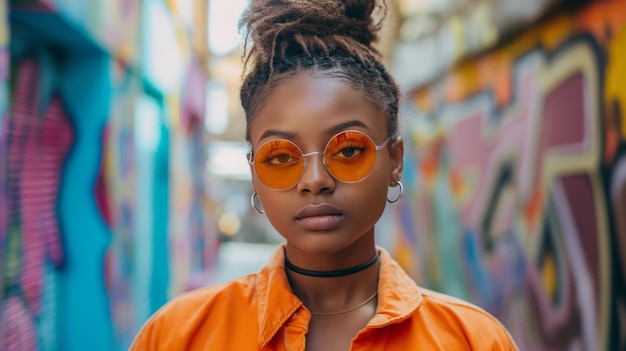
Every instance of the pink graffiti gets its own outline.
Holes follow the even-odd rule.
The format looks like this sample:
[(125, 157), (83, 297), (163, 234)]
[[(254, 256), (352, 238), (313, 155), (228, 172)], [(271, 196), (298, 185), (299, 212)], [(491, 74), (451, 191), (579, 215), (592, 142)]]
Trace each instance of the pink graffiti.
[[(7, 296), (2, 296), (3, 307), (1, 319), (7, 322), (2, 325), (2, 335), (8, 335), (6, 342), (0, 339), (0, 348), (10, 350), (26, 350), (24, 340), (30, 338), (34, 346), (38, 345), (34, 326), (40, 312), (45, 266), (48, 260), (55, 266), (60, 266), (63, 261), (63, 252), (56, 212), (62, 166), (73, 141), (73, 129), (58, 97), (53, 97), (41, 117), (39, 111), (39, 67), (33, 60), (24, 60), (19, 67), (16, 86), (13, 92), (9, 131), (7, 206), (8, 230), (7, 234), (10, 247), (5, 247), (2, 256), (9, 259), (3, 271), (3, 276), (8, 276)], [(13, 333), (20, 340), (20, 344), (13, 344)]]
[(37, 350), (36, 332), (33, 318), (28, 310), (19, 297), (15, 296), (11, 296), (7, 300), (2, 302), (2, 306), (0, 313), (3, 318), (0, 318), (0, 347), (4, 350), (21, 350), (19, 351)]

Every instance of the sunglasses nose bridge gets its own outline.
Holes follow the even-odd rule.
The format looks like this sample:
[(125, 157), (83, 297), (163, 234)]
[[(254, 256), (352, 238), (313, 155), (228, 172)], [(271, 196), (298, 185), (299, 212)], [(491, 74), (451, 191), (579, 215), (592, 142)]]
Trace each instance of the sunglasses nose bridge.
[(312, 152), (304, 154), (302, 154), (303, 159), (304, 158), (318, 154), (322, 154), (321, 155), (325, 154), (325, 151), (315, 151), (317, 152)]
[[(318, 151), (302, 154), (302, 158), (304, 161), (304, 166), (302, 169), (302, 174), (300, 180), (301, 182), (305, 176), (306, 172), (311, 172), (310, 168), (308, 164), (308, 158), (315, 156), (320, 155), (321, 157), (317, 166), (313, 166), (316, 171), (312, 172), (324, 172), (334, 178), (334, 177), (328, 168), (326, 164), (325, 156), (326, 150), (322, 151)], [(317, 178), (317, 176), (314, 177)]]
[(304, 166), (302, 170), (303, 175), (306, 172), (308, 163), (308, 158), (312, 156), (320, 155), (322, 156), (322, 160), (321, 161), (325, 168), (328, 170), (326, 164), (324, 157), (326, 150), (322, 150), (324, 151), (317, 151), (304, 154), (302, 154), (302, 158), (304, 161)]

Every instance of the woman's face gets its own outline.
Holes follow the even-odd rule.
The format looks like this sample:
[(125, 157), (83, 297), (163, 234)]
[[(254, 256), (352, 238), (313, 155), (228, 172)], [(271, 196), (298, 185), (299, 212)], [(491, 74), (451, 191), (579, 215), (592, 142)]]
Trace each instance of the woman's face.
[[(394, 186), (396, 181), (400, 179), (402, 168), (402, 140), (388, 142), (386, 147), (376, 152), (376, 161), (371, 172), (364, 180), (353, 183), (345, 183), (334, 178), (323, 165), (323, 155), (306, 156), (307, 165), (299, 182), (288, 190), (274, 190), (263, 184), (253, 172), (253, 186), (271, 224), (287, 241), (288, 245), (302, 252), (331, 254), (347, 249), (356, 242), (373, 243), (374, 225), (381, 216), (385, 206), (388, 186)], [(387, 116), (363, 96), (338, 78), (316, 77), (310, 74), (299, 74), (288, 79), (275, 88), (264, 105), (253, 119), (250, 131), (252, 149), (255, 153), (263, 143), (276, 139), (288, 139), (297, 145), (304, 154), (323, 150), (330, 138), (339, 132), (347, 130), (356, 130), (367, 134), (377, 145), (381, 145), (387, 137)]]

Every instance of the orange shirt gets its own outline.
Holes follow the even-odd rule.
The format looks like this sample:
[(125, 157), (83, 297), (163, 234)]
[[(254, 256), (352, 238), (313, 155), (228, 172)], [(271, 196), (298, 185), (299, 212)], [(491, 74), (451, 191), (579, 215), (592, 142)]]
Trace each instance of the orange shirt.
[[(130, 350), (304, 350), (306, 333), (311, 315), (309, 311), (292, 292), (284, 268), (283, 246), (280, 246), (267, 263), (259, 272), (242, 277), (230, 282), (200, 289), (184, 294), (168, 303), (153, 315), (143, 327), (132, 345)], [(351, 350), (518, 350), (508, 332), (496, 319), (478, 307), (454, 298), (418, 287), (415, 283), (384, 249), (379, 248), (381, 263), (378, 291), (378, 306), (375, 314), (366, 326), (352, 339)]]

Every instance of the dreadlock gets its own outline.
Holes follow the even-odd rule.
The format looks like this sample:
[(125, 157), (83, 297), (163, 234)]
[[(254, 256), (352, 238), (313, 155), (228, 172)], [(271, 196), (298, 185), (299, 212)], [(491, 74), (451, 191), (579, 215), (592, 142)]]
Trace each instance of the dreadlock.
[[(398, 87), (383, 65), (379, 60), (380, 54), (371, 44), (376, 41), (387, 8), (384, 0), (382, 7), (376, 5), (376, 0), (252, 0), (240, 22), (240, 27), (247, 27), (244, 51), (244, 78), (240, 93), (241, 102), (245, 112), (247, 121), (246, 139), (250, 141), (250, 123), (273, 89), (285, 79), (301, 72), (313, 72), (322, 76), (333, 77), (342, 79), (355, 90), (363, 92), (380, 110), (388, 113), (388, 135), (393, 137), (397, 134)], [(384, 11), (380, 21), (375, 22), (371, 17), (376, 8)]]

